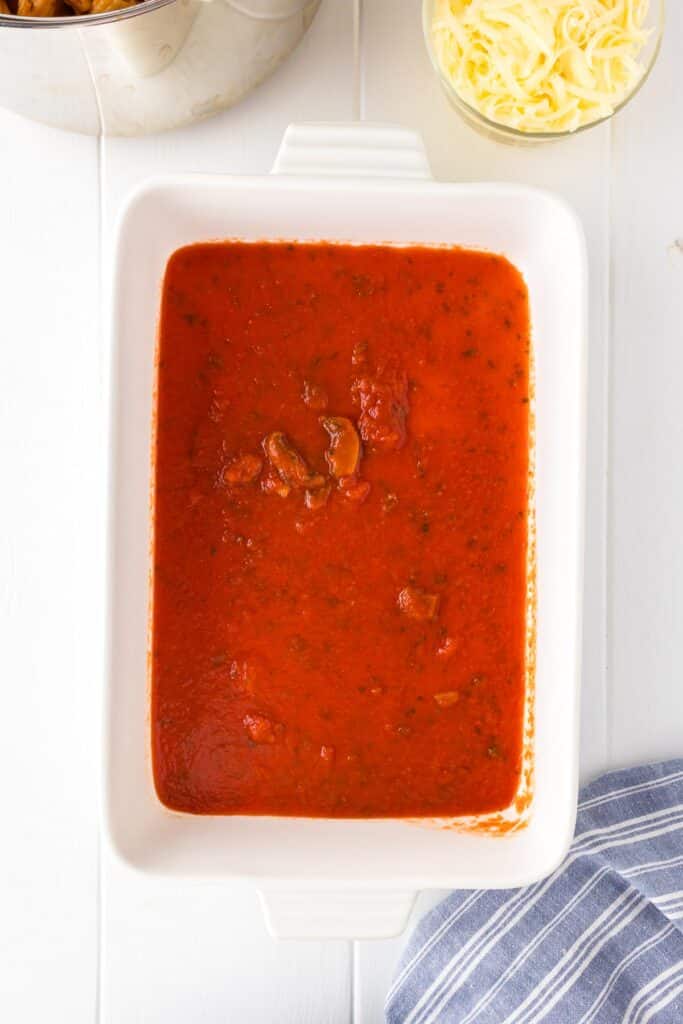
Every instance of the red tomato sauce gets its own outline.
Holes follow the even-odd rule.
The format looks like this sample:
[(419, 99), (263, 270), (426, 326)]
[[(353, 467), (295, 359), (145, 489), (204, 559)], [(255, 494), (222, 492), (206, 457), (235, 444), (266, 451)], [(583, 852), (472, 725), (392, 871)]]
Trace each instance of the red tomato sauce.
[(460, 815), (502, 809), (514, 798), (521, 767), (525, 675), (529, 408), (529, 321), (527, 291), (519, 272), (501, 256), (456, 249), (271, 243), (191, 245), (171, 256), (164, 281), (159, 345), (155, 467), (151, 731), (155, 782), (160, 801), (176, 810), (207, 814), (265, 814), (346, 817)]

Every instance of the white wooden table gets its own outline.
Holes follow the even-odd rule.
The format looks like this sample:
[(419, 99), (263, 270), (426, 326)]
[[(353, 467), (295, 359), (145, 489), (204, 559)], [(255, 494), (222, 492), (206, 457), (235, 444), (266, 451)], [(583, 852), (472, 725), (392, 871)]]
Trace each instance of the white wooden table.
[(267, 172), (286, 124), (296, 120), (370, 119), (401, 122), (422, 131), (437, 178), (523, 180), (567, 196), (584, 220), (590, 251), (591, 313), (582, 767), (585, 778), (605, 768), (683, 752), (683, 409), (683, 124), (682, 116), (683, 4), (672, 0), (662, 56), (645, 90), (615, 123), (551, 148), (513, 149), (478, 138), (450, 111), (431, 73), (422, 43), (418, 0), (325, 0), (302, 46), (276, 75), (236, 109), (184, 132), (138, 140), (97, 140), (61, 134), (0, 112), (2, 202), (0, 206), (0, 449), (3, 454), (0, 511), (0, 675), (3, 697), (0, 754), (3, 811), (0, 838), (0, 1016), (13, 1024), (91, 1024), (184, 1024), (204, 1022), (331, 1024), (381, 1021), (383, 998), (401, 943), (278, 943), (267, 936), (254, 892), (225, 885), (152, 883), (115, 864), (98, 841), (103, 616), (106, 348), (100, 305), (108, 285), (112, 230), (122, 199), (133, 185), (150, 175), (172, 170)]

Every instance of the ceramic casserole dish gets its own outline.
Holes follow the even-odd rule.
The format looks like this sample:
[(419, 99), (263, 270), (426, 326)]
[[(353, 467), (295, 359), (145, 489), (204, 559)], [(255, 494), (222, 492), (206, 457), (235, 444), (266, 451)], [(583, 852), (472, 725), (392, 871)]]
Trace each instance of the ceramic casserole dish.
[[(581, 226), (565, 203), (544, 192), (507, 184), (438, 184), (431, 177), (421, 141), (414, 133), (386, 125), (291, 125), (270, 176), (174, 176), (146, 184), (128, 201), (118, 232), (113, 302), (108, 687), (106, 719), (105, 831), (116, 853), (136, 869), (156, 875), (231, 880), (255, 884), (261, 891), (269, 927), (275, 935), (379, 937), (400, 932), (420, 888), (511, 887), (532, 883), (557, 868), (571, 841), (576, 807), (582, 574), (586, 312), (586, 260)], [(160, 286), (168, 257), (182, 245), (220, 238), (344, 241), (352, 243), (451, 244), (503, 254), (523, 273), (529, 291), (534, 367), (533, 505), (536, 595), (533, 687), (528, 692), (523, 786), (507, 814), (480, 821), (350, 820), (178, 814), (162, 806), (155, 793), (151, 770), (147, 671), (150, 534), (150, 458)]]

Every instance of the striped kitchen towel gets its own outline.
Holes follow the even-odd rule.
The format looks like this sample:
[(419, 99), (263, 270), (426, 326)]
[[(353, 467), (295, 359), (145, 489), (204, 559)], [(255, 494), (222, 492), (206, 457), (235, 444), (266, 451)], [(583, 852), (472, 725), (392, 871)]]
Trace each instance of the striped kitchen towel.
[(387, 998), (386, 1015), (391, 1024), (590, 1024), (683, 1024), (683, 760), (608, 773), (581, 792), (575, 837), (565, 863), (549, 878), (522, 890), (454, 892), (421, 920), (407, 947)]

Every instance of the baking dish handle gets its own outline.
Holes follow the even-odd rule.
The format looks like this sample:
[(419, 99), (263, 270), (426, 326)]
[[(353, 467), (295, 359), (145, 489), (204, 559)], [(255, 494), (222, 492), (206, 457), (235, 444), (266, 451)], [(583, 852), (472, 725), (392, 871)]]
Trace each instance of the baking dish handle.
[(416, 898), (416, 892), (391, 890), (294, 890), (278, 888), (269, 888), (259, 890), (267, 927), (271, 935), (277, 938), (306, 939), (372, 939), (387, 938), (400, 934), (406, 925)]
[(432, 176), (423, 141), (418, 133), (397, 125), (368, 122), (313, 122), (291, 124), (286, 130), (273, 166), (273, 173), (287, 175), (424, 179), (431, 180)]

